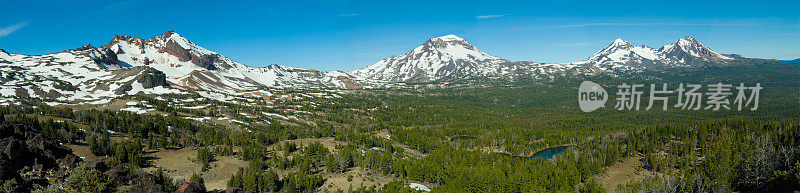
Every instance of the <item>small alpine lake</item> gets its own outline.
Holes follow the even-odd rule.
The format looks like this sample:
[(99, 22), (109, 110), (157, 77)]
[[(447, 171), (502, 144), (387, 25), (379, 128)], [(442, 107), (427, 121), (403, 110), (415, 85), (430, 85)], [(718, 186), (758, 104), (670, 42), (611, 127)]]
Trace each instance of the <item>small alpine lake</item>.
[(542, 150), (536, 153), (529, 158), (534, 159), (535, 159), (539, 158), (548, 160), (554, 157), (554, 156), (563, 152), (568, 148), (574, 146), (572, 145), (563, 145), (565, 146), (560, 146), (552, 147)]

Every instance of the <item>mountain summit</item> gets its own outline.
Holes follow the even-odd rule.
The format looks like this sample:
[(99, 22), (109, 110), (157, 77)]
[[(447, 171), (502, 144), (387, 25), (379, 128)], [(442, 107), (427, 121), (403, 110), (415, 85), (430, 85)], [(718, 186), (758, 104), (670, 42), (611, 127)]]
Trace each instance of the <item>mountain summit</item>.
[(638, 64), (648, 64), (653, 63), (654, 60), (658, 60), (661, 58), (656, 54), (656, 50), (645, 46), (636, 47), (624, 40), (620, 39), (616, 39), (612, 44), (592, 55), (589, 59), (589, 61), (599, 64), (625, 64), (629, 65)]
[(732, 58), (716, 53), (690, 36), (678, 39), (675, 43), (664, 46), (658, 50), (645, 46), (634, 47), (629, 43), (621, 39), (616, 39), (613, 43), (589, 57), (586, 63), (592, 64), (601, 69), (628, 68), (643, 66), (645, 67), (660, 66), (693, 66), (711, 62), (725, 63)]
[(363, 78), (387, 81), (412, 82), (423, 82), (434, 81), (461, 75), (465, 76), (484, 75), (496, 73), (499, 71), (498, 65), (509, 61), (504, 59), (486, 54), (465, 40), (455, 35), (448, 35), (429, 39), (420, 46), (400, 56), (393, 56), (380, 61), (363, 69), (351, 71), (352, 74)]
[(668, 59), (679, 61), (682, 63), (689, 63), (695, 59), (695, 58), (699, 58), (711, 60), (717, 60), (719, 61), (730, 60), (731, 58), (717, 53), (713, 51), (699, 42), (691, 36), (687, 36), (680, 39), (674, 43), (663, 47), (659, 51)]

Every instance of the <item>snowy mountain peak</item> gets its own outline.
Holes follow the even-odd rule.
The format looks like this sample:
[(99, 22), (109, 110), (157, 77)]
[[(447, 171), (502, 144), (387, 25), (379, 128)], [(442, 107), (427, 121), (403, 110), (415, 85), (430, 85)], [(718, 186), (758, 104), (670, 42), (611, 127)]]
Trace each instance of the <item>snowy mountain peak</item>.
[(659, 58), (654, 49), (644, 46), (639, 47), (635, 47), (628, 42), (622, 39), (616, 39), (615, 41), (605, 48), (592, 55), (589, 59), (590, 62), (602, 64), (602, 63), (609, 64), (621, 64), (644, 63), (649, 61), (658, 59)]
[(165, 32), (158, 36), (153, 37), (149, 39), (135, 38), (129, 35), (124, 34), (120, 35), (114, 35), (114, 37), (109, 43), (106, 47), (112, 45), (116, 44), (120, 44), (120, 42), (125, 42), (131, 44), (139, 44), (136, 46), (148, 46), (165, 47), (170, 45), (168, 44), (175, 44), (179, 46), (187, 51), (191, 51), (197, 54), (210, 54), (214, 53), (193, 43), (172, 30)]
[(163, 37), (168, 37), (174, 34), (179, 36), (181, 36), (174, 31), (175, 30), (172, 30), (165, 32), (160, 35)]
[(688, 59), (687, 57), (693, 57), (716, 60), (730, 60), (731, 58), (717, 53), (708, 48), (691, 36), (687, 36), (680, 39), (674, 43), (663, 47), (658, 50), (667, 56), (667, 57), (672, 59), (684, 61)]
[(464, 39), (454, 35), (448, 35), (439, 37), (432, 38), (427, 41), (412, 52), (422, 52), (441, 53), (446, 56), (451, 57), (456, 57), (453, 59), (462, 58), (476, 57), (481, 58), (491, 58), (491, 56), (480, 51)]
[(447, 35), (430, 39), (420, 46), (405, 55), (412, 55), (413, 58), (418, 59), (424, 57), (437, 56), (435, 57), (457, 60), (461, 59), (464, 60), (486, 60), (501, 59), (482, 52), (465, 40), (455, 35)]
[(613, 46), (614, 47), (623, 47), (632, 46), (631, 44), (624, 40), (620, 38), (619, 38), (615, 40), (609, 47)]
[(674, 43), (670, 45), (667, 46), (672, 47), (676, 47), (681, 49), (685, 51), (690, 50), (694, 48), (704, 48), (703, 44), (699, 42), (691, 36), (687, 36), (678, 40)]
[(187, 39), (183, 37), (179, 34), (173, 30), (171, 30), (163, 33), (150, 39), (158, 39), (166, 41), (173, 39), (180, 41), (188, 41)]
[(685, 36), (685, 37), (680, 40), (683, 40), (697, 42), (694, 38), (693, 36)]
[(451, 35), (447, 35), (439, 37), (433, 38), (434, 39), (444, 41), (464, 41), (464, 39), (459, 37), (455, 35), (449, 34)]
[(447, 35), (434, 38), (428, 40), (420, 46), (402, 55), (384, 59), (363, 69), (352, 71), (353, 74), (362, 78), (389, 81), (418, 82), (424, 82), (437, 80), (457, 74), (470, 75), (483, 75), (496, 72), (500, 69), (495, 64), (503, 63), (508, 61), (498, 57), (492, 56), (483, 52), (465, 40), (455, 35)]
[(614, 52), (618, 50), (628, 50), (633, 47), (633, 45), (626, 41), (620, 38), (618, 38), (612, 43), (608, 46), (599, 52), (597, 53), (610, 53)]
[(160, 36), (164, 41), (172, 41), (178, 44), (182, 47), (188, 49), (201, 49), (209, 52), (211, 51), (206, 50), (203, 48), (198, 46), (187, 39), (183, 37), (179, 34), (175, 32), (173, 31), (175, 30), (171, 30), (164, 33)]

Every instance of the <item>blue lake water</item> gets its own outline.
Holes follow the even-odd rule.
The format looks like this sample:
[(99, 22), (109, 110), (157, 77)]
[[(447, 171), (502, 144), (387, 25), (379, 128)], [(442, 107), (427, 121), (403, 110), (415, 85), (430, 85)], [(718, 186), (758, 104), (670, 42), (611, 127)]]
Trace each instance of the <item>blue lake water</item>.
[(544, 150), (538, 152), (532, 156), (531, 155), (531, 159), (538, 159), (536, 158), (548, 159), (548, 160), (552, 158), (556, 155), (563, 152), (569, 147), (572, 147), (570, 146), (558, 146), (560, 147), (556, 147), (548, 148)]

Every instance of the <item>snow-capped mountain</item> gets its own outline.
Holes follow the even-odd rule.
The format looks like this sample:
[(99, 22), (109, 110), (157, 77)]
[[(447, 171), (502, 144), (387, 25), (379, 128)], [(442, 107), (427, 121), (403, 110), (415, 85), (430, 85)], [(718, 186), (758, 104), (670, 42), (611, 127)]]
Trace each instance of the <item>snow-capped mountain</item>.
[(102, 47), (107, 55), (116, 55), (117, 60), (123, 64), (138, 66), (149, 66), (165, 73), (169, 82), (177, 86), (189, 89), (212, 90), (244, 90), (259, 86), (280, 87), (289, 87), (301, 85), (312, 85), (338, 87), (346, 87), (340, 79), (346, 79), (350, 78), (348, 74), (338, 71), (325, 72), (273, 65), (262, 68), (255, 68), (241, 64), (221, 55), (201, 47), (189, 41), (173, 31), (169, 31), (159, 36), (149, 39), (132, 38), (126, 35), (116, 37), (108, 44)]
[(672, 44), (664, 46), (657, 50), (646, 46), (634, 46), (622, 39), (616, 39), (613, 43), (589, 57), (588, 60), (580, 63), (587, 63), (604, 70), (619, 69), (635, 69), (640, 67), (667, 66), (693, 66), (700, 62), (719, 62), (724, 63), (733, 59), (717, 53), (695, 40), (693, 37), (688, 36), (679, 40)]
[(78, 100), (88, 101), (128, 94), (136, 94), (142, 92), (146, 94), (181, 93), (181, 89), (200, 90), (230, 93), (262, 87), (333, 87), (344, 88), (353, 86), (352, 76), (340, 71), (320, 71), (273, 65), (262, 68), (255, 68), (244, 65), (194, 44), (173, 31), (169, 31), (161, 35), (148, 39), (135, 38), (125, 35), (117, 35), (106, 45), (99, 47), (89, 45), (52, 54), (34, 56), (8, 53), (0, 49), (0, 93), (4, 96), (27, 96), (71, 101)]
[(655, 49), (645, 46), (639, 46), (637, 47), (632, 45), (626, 41), (621, 39), (616, 39), (612, 44), (592, 55), (588, 60), (598, 64), (613, 64), (636, 65), (645, 65), (652, 64), (656, 61), (664, 59), (657, 52)]
[(430, 39), (420, 46), (400, 56), (394, 56), (382, 60), (365, 68), (351, 71), (352, 75), (368, 79), (388, 81), (409, 82), (425, 82), (438, 80), (455, 76), (479, 76), (501, 74), (503, 64), (508, 65), (510, 61), (484, 53), (463, 39), (454, 35), (447, 35)]
[(692, 61), (697, 59), (722, 61), (731, 60), (732, 58), (717, 53), (712, 50), (696, 40), (692, 36), (687, 36), (687, 37), (680, 39), (674, 43), (663, 47), (659, 49), (659, 53), (663, 54), (666, 59), (676, 62), (690, 64)]

